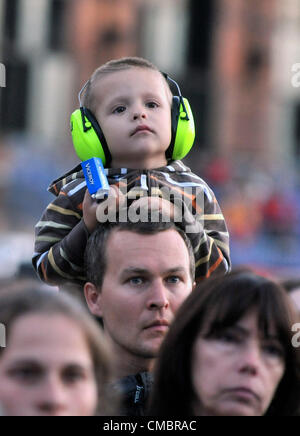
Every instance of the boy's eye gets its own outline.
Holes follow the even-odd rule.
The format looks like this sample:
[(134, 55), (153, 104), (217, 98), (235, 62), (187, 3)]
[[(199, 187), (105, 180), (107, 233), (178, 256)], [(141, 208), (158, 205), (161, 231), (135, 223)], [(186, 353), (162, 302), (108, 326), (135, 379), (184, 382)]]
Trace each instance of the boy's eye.
[(113, 113), (117, 113), (118, 114), (123, 112), (127, 109), (126, 108), (125, 106), (119, 106), (113, 110)]
[(149, 102), (145, 105), (150, 108), (154, 108), (158, 107), (158, 104), (155, 102), (151, 102), (153, 101)]

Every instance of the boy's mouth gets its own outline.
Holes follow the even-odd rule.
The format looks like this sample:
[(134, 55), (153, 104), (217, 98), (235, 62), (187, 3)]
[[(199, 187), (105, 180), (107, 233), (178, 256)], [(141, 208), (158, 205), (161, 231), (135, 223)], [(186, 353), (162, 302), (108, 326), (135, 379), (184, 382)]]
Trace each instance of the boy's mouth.
[(141, 131), (148, 131), (152, 133), (154, 131), (151, 129), (146, 125), (141, 125), (137, 126), (131, 133), (130, 136), (132, 136)]

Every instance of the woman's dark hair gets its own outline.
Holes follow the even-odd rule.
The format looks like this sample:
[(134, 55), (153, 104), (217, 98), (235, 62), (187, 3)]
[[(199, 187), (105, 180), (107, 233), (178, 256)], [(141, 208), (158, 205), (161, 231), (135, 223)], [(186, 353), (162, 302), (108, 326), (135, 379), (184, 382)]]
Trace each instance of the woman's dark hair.
[(268, 337), (271, 328), (274, 328), (284, 351), (285, 363), (285, 370), (284, 374), (266, 414), (272, 416), (290, 416), (299, 414), (300, 394), (300, 371), (299, 351), (292, 346), (292, 326), (297, 320), (286, 294), (279, 284), (245, 269), (231, 272), (227, 275), (208, 279), (201, 283), (190, 295), (180, 308), (164, 342), (161, 348), (155, 372), (155, 381), (149, 408), (149, 415), (156, 416), (193, 416), (193, 406), (197, 400), (192, 381), (192, 358), (193, 346), (199, 334), (203, 333), (206, 337), (212, 337), (235, 324), (254, 307), (258, 312), (258, 326), (264, 337)]
[[(64, 293), (57, 293), (56, 291), (42, 290), (38, 288), (25, 288), (8, 294), (7, 292), (0, 296), (0, 323), (5, 327), (6, 339), (6, 346), (9, 347), (9, 340), (11, 331), (16, 321), (21, 317), (35, 314), (48, 316), (57, 315), (61, 315), (73, 321), (81, 330), (85, 338), (93, 364), (96, 383), (98, 388), (98, 406), (97, 415), (108, 415), (115, 414), (117, 409), (117, 398), (111, 397), (107, 394), (107, 386), (111, 379), (111, 352), (100, 328), (84, 306), (73, 297)], [(0, 348), (0, 360), (2, 354), (5, 353), (5, 348)]]

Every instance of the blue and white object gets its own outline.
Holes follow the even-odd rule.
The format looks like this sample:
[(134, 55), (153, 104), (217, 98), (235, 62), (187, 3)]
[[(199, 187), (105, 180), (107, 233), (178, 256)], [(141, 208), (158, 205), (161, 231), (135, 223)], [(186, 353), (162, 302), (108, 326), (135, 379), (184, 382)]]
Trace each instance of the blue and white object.
[(100, 158), (95, 157), (82, 162), (81, 164), (86, 182), (89, 192), (93, 198), (102, 198), (108, 195), (110, 188), (105, 172), (102, 162)]

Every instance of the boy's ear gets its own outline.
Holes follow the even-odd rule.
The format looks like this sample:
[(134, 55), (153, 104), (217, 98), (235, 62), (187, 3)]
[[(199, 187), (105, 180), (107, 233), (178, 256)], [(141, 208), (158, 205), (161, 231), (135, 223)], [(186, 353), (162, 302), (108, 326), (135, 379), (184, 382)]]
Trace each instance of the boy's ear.
[(90, 311), (92, 314), (97, 316), (102, 317), (102, 297), (101, 293), (93, 283), (89, 282), (86, 282), (84, 286), (84, 293), (86, 301)]

